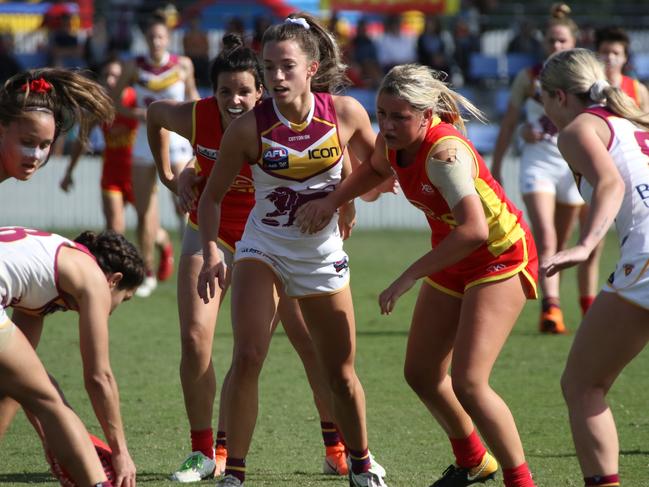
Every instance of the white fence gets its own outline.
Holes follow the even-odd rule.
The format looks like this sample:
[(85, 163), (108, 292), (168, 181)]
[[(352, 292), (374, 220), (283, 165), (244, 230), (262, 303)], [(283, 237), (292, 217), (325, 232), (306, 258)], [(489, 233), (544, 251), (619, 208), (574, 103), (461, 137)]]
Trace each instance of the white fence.
[[(100, 229), (105, 225), (101, 209), (100, 181), (101, 161), (96, 157), (85, 157), (80, 160), (74, 175), (75, 183), (70, 193), (64, 193), (58, 186), (65, 169), (66, 158), (54, 158), (28, 182), (8, 180), (0, 184), (0, 226), (17, 225), (41, 228), (74, 229)], [(367, 203), (357, 200), (357, 214), (358, 228), (370, 229), (383, 228), (426, 228), (427, 224), (422, 213), (411, 206), (403, 195), (382, 195), (375, 203)], [(163, 226), (172, 229), (177, 228), (177, 221), (169, 191), (160, 184), (159, 191), (161, 206), (161, 217)], [(507, 164), (507, 177), (506, 186), (515, 203), (521, 208), (517, 187), (516, 165)], [(135, 213), (132, 207), (127, 207), (127, 228), (134, 228), (136, 221)]]

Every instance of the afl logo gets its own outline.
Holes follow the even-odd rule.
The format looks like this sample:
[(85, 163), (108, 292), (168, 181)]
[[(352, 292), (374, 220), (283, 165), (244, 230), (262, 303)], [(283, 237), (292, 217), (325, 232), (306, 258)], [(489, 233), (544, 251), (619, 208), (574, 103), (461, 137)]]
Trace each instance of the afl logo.
[(285, 148), (279, 147), (272, 147), (265, 150), (262, 157), (263, 167), (266, 169), (276, 170), (277, 169), (287, 169), (289, 166), (289, 156), (288, 152)]

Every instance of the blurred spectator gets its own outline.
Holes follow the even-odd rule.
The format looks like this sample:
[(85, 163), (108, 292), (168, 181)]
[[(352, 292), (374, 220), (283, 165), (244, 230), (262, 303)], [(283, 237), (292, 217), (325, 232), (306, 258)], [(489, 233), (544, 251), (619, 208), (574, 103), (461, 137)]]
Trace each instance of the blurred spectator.
[(465, 18), (457, 16), (453, 32), (453, 36), (455, 47), (454, 58), (457, 65), (461, 71), (464, 79), (468, 79), (469, 69), (469, 61), (472, 53), (476, 52), (480, 52), (481, 48), (479, 34), (472, 32), (468, 23)]
[(606, 76), (610, 84), (621, 89), (625, 93), (645, 112), (649, 110), (649, 91), (645, 85), (628, 75), (628, 69), (630, 38), (624, 29), (617, 27), (604, 27), (596, 30), (594, 35), (595, 47), (599, 59), (604, 63)]
[(91, 31), (89, 32), (84, 45), (84, 60), (89, 69), (99, 76), (100, 66), (109, 56), (109, 42), (107, 28), (107, 21), (105, 17), (97, 17), (94, 21)]
[(107, 30), (109, 34), (108, 49), (111, 54), (118, 53), (130, 53), (133, 42), (133, 31), (136, 24), (136, 15), (137, 1), (119, 0), (111, 0), (111, 4), (112, 8), (107, 12)]
[(239, 17), (235, 16), (235, 17), (230, 18), (225, 27), (224, 35), (230, 33), (238, 35), (243, 39), (246, 39), (244, 21)]
[(209, 41), (207, 32), (202, 29), (200, 16), (197, 14), (190, 18), (188, 28), (183, 38), (183, 44), (184, 54), (190, 58), (194, 64), (196, 84), (200, 87), (210, 87), (209, 68)]
[(356, 27), (356, 34), (350, 41), (348, 51), (348, 57), (350, 65), (350, 77), (357, 86), (367, 88), (377, 88), (383, 76), (380, 64), (378, 60), (377, 48), (374, 42), (369, 36), (367, 32), (367, 20), (364, 18), (360, 18)]
[(59, 27), (50, 33), (49, 53), (49, 65), (57, 67), (76, 67), (82, 63), (83, 47), (78, 34), (75, 29), (73, 23), (73, 16), (69, 13), (61, 14)]
[(586, 22), (581, 24), (580, 34), (579, 35), (577, 44), (579, 48), (580, 47), (592, 50), (596, 50), (595, 43), (595, 27), (590, 23)]
[(542, 60), (544, 56), (543, 47), (541, 40), (541, 34), (535, 27), (532, 22), (526, 19), (522, 19), (517, 25), (516, 32), (513, 38), (508, 42), (507, 53), (517, 53), (528, 54), (538, 60)]
[(68, 4), (65, 0), (52, 0), (49, 7), (43, 16), (41, 27), (51, 33), (60, 29), (63, 22), (63, 16), (71, 16), (72, 12)]
[(0, 37), (0, 85), (4, 84), (7, 79), (21, 71), (22, 71), (22, 66), (14, 54), (14, 42), (12, 34), (2, 34)]
[(345, 51), (348, 47), (349, 41), (349, 33), (348, 29), (345, 29), (345, 24), (341, 21), (339, 17), (338, 12), (334, 11), (331, 16), (328, 23), (327, 30), (334, 35), (336, 41), (341, 50)]
[(452, 37), (448, 31), (442, 29), (442, 25), (440, 19), (436, 14), (426, 16), (424, 29), (417, 41), (417, 59), (420, 64), (429, 66), (436, 70), (443, 71), (449, 74), (451, 63), (451, 58), (454, 50)]
[(259, 54), (261, 51), (261, 43), (263, 35), (267, 28), (272, 24), (271, 19), (265, 16), (260, 15), (253, 18), (253, 33), (250, 45), (251, 49), (252, 49)]
[(413, 36), (403, 33), (401, 27), (402, 20), (401, 15), (386, 15), (384, 22), (384, 32), (377, 40), (376, 44), (378, 53), (378, 58), (382, 69), (386, 72), (396, 65), (410, 63), (416, 61), (416, 40)]

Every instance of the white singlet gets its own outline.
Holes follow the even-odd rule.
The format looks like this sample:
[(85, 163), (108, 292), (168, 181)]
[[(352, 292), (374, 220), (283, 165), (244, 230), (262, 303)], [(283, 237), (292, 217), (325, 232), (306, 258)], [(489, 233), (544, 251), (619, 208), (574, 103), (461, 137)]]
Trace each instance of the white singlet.
[[(146, 108), (155, 101), (167, 99), (179, 101), (184, 101), (186, 88), (178, 56), (167, 53), (159, 65), (154, 65), (151, 60), (143, 56), (137, 57), (135, 61), (137, 67), (138, 78), (134, 86), (137, 98), (137, 106)], [(154, 165), (153, 157), (149, 148), (146, 123), (139, 124), (133, 151), (133, 163), (137, 165)], [(185, 163), (192, 157), (193, 151), (190, 142), (174, 132), (169, 132), (169, 142), (170, 160), (172, 164)]]
[(59, 310), (70, 309), (65, 304), (58, 288), (57, 261), (59, 249), (63, 246), (82, 249), (75, 242), (55, 234), (19, 227), (0, 227), (0, 324), (7, 321), (6, 308), (11, 307), (35, 314), (44, 315)]
[[(587, 112), (604, 119), (610, 128), (611, 136), (608, 150), (625, 184), (625, 192), (621, 207), (615, 219), (615, 225), (620, 247), (620, 259), (604, 290), (617, 293), (627, 300), (645, 308), (649, 309), (649, 131), (635, 125), (630, 121), (615, 115), (601, 107), (589, 108)], [(593, 189), (586, 179), (576, 174), (579, 188), (586, 201), (590, 202)]]

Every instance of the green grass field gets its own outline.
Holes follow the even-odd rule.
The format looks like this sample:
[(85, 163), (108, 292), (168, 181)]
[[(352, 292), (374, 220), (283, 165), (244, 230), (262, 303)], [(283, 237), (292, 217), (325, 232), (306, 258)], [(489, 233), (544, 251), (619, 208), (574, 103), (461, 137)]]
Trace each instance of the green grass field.
[[(401, 373), (415, 290), (402, 298), (392, 316), (380, 317), (376, 297), (409, 263), (428, 249), (427, 232), (384, 232), (357, 232), (348, 243), (358, 332), (357, 369), (367, 396), (368, 426), (371, 448), (378, 461), (386, 467), (390, 487), (428, 486), (452, 460), (450, 447), (444, 434), (407, 386)], [(167, 479), (189, 450), (189, 437), (178, 374), (179, 340), (175, 282), (163, 283), (150, 299), (135, 299), (119, 308), (111, 319), (111, 357), (120, 388), (123, 413), (130, 450), (138, 468), (138, 482), (142, 485), (173, 485)], [(491, 384), (506, 399), (517, 421), (530, 464), (539, 487), (583, 486), (570, 435), (566, 410), (559, 390), (559, 379), (572, 338), (568, 336), (541, 336), (537, 331), (538, 302), (531, 302), (521, 317), (495, 368)], [(261, 380), (259, 419), (248, 461), (247, 485), (263, 487), (287, 486), (345, 486), (347, 480), (320, 475), (323, 451), (318, 419), (301, 365), (280, 328), (274, 339)], [(618, 425), (622, 453), (620, 470), (625, 486), (646, 486), (649, 460), (647, 407), (649, 398), (645, 371), (649, 363), (648, 354), (643, 354), (623, 373), (609, 396)], [(90, 430), (102, 436), (83, 387), (75, 313), (56, 313), (47, 320), (39, 353)], [(0, 445), (0, 485), (56, 485), (49, 473), (35, 434), (21, 413)], [(219, 382), (230, 362), (231, 340), (229, 305), (225, 305), (217, 328), (213, 353)], [(562, 298), (568, 324), (574, 331), (579, 317), (574, 271), (567, 271), (562, 284)], [(618, 255), (612, 234), (602, 264), (602, 279), (608, 276)]]

